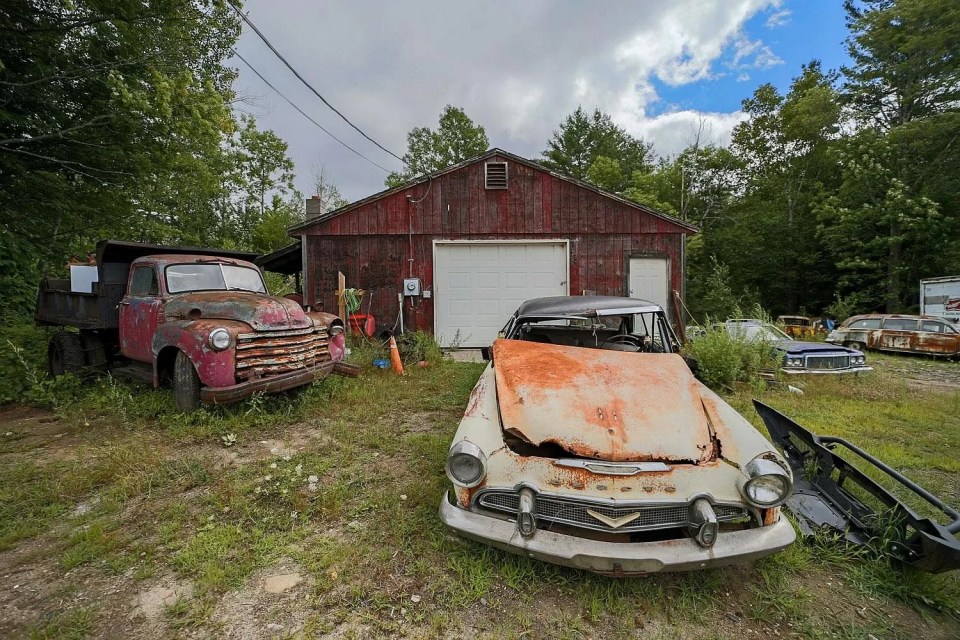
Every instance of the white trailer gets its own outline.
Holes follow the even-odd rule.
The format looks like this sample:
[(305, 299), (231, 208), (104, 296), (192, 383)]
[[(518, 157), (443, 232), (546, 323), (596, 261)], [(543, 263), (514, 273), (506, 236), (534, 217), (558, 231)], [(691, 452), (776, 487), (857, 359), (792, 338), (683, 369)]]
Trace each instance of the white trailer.
[(944, 317), (960, 322), (960, 276), (946, 276), (935, 278), (920, 280), (920, 308), (921, 314)]

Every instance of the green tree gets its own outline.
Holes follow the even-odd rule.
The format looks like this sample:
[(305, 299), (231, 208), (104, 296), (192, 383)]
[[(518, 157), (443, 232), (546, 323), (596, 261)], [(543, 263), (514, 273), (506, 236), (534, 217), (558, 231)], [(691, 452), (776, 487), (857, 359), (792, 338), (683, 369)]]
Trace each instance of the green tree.
[(836, 154), (842, 168), (842, 182), (824, 201), (820, 211), (822, 236), (828, 240), (841, 273), (839, 293), (846, 296), (856, 295), (865, 307), (896, 311), (915, 307), (917, 279), (960, 270), (960, 114), (960, 4), (933, 0), (867, 0), (845, 3), (850, 34), (846, 42), (853, 64), (844, 68), (843, 98), (860, 129), (840, 145)]
[[(632, 136), (614, 123), (609, 115), (596, 108), (591, 116), (580, 106), (562, 121), (558, 130), (553, 133), (542, 156), (541, 163), (548, 168), (576, 179), (590, 181), (607, 190), (619, 192), (628, 186), (628, 181), (635, 172), (648, 173), (652, 168), (652, 145)], [(602, 184), (591, 179), (591, 168), (595, 179), (601, 180)]]
[(742, 104), (750, 119), (735, 127), (731, 149), (742, 169), (740, 194), (705, 240), (705, 255), (716, 255), (721, 262), (729, 266), (735, 286), (758, 290), (765, 304), (776, 311), (794, 311), (800, 307), (819, 308), (831, 301), (835, 269), (821, 247), (814, 207), (819, 201), (821, 191), (836, 183), (837, 165), (827, 151), (838, 136), (839, 108), (833, 86), (833, 76), (822, 72), (817, 62), (805, 66), (800, 76), (794, 79), (787, 95), (781, 95), (771, 84), (761, 86)]
[(845, 78), (844, 97), (861, 122), (886, 130), (920, 119), (957, 108), (960, 97), (960, 3), (934, 0), (845, 0), (844, 5), (850, 35), (845, 43), (853, 65), (842, 68)]
[(448, 104), (440, 116), (438, 129), (434, 131), (427, 127), (416, 127), (408, 133), (408, 148), (403, 158), (405, 170), (389, 174), (385, 182), (388, 187), (398, 186), (418, 176), (442, 169), (485, 152), (489, 147), (489, 141), (483, 127), (474, 123), (462, 109)]
[(20, 245), (12, 255), (27, 256), (16, 272), (30, 275), (34, 287), (42, 262), (50, 267), (62, 265), (68, 255), (87, 251), (100, 237), (111, 236), (149, 240), (177, 240), (203, 226), (189, 218), (210, 218), (220, 181), (216, 174), (223, 140), (234, 127), (229, 106), (235, 72), (221, 63), (240, 32), (236, 17), (221, 0), (119, 0), (107, 3), (95, 1), (12, 0), (0, 4), (0, 203), (0, 225), (7, 241)]

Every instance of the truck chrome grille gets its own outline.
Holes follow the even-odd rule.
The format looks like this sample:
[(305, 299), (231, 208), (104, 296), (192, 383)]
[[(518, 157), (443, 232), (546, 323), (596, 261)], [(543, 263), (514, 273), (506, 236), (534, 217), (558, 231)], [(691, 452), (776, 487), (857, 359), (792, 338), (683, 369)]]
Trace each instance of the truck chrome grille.
[(240, 334), (237, 338), (236, 355), (236, 377), (240, 380), (255, 379), (269, 375), (276, 375), (318, 365), (330, 359), (328, 346), (329, 338), (326, 329), (311, 329), (296, 331), (269, 332)]
[(831, 370), (844, 369), (850, 367), (850, 356), (846, 355), (841, 355), (837, 356), (806, 356), (806, 366), (808, 369), (823, 370)]
[[(600, 531), (628, 533), (689, 526), (689, 506), (685, 504), (654, 505), (641, 503), (621, 504), (614, 506), (606, 502), (593, 501), (540, 494), (535, 499), (535, 516), (538, 521), (552, 522)], [(483, 508), (516, 516), (519, 508), (519, 495), (516, 491), (492, 489), (481, 492), (474, 503)], [(715, 504), (713, 508), (719, 522), (727, 522), (747, 518), (748, 514), (745, 508), (735, 505)], [(612, 519), (616, 519), (639, 513), (637, 518), (619, 527), (614, 528), (591, 515), (588, 509)]]

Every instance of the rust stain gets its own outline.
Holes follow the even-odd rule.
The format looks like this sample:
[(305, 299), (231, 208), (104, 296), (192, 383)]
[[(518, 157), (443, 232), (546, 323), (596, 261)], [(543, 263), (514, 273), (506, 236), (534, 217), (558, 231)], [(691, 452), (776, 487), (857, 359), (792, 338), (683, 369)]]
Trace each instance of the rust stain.
[(681, 358), (673, 354), (641, 354), (561, 346), (501, 339), (494, 343), (495, 374), (504, 429), (524, 436), (534, 444), (554, 443), (575, 455), (611, 461), (648, 461), (653, 460), (702, 462), (712, 459), (714, 451), (709, 423), (701, 405), (698, 385)]
[(487, 377), (482, 377), (479, 383), (474, 388), (469, 398), (467, 408), (465, 412), (465, 416), (472, 416), (479, 412), (478, 410), (487, 393)]

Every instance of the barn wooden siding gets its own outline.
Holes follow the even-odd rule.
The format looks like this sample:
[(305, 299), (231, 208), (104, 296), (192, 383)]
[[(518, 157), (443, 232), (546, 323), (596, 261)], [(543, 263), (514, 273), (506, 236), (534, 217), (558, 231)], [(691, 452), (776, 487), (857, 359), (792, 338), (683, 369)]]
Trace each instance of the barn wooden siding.
[[(426, 289), (433, 286), (433, 240), (562, 239), (570, 240), (570, 294), (578, 294), (587, 289), (602, 295), (627, 295), (626, 275), (629, 257), (651, 256), (669, 258), (671, 289), (683, 290), (683, 237), (690, 229), (538, 168), (516, 161), (515, 156), (484, 155), (472, 163), (417, 185), (372, 199), (335, 216), (293, 231), (306, 237), (306, 303), (336, 313), (337, 271), (345, 273), (347, 286), (367, 290), (361, 312), (375, 314), (379, 328), (392, 327), (399, 313), (398, 297), (404, 277), (419, 277)], [(415, 310), (405, 303), (406, 327), (433, 331), (433, 298), (419, 300)], [(504, 190), (484, 189), (485, 162), (508, 162), (509, 188)]]

